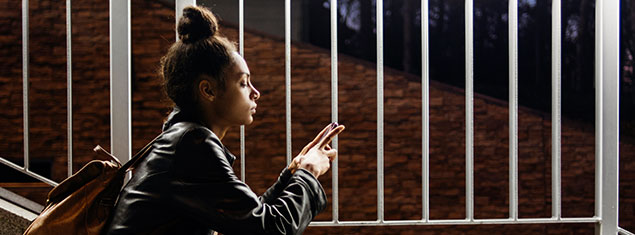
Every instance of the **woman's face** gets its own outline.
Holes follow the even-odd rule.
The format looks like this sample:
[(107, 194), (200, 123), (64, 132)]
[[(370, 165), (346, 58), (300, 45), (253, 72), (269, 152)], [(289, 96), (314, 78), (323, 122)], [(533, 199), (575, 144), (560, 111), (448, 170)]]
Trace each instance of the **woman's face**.
[(219, 119), (218, 121), (227, 126), (247, 125), (253, 122), (253, 115), (256, 111), (256, 101), (260, 97), (260, 93), (252, 84), (250, 78), (250, 72), (244, 59), (238, 53), (234, 52), (232, 55), (232, 62), (226, 70), (225, 75), (225, 90), (220, 92), (215, 101), (215, 113)]

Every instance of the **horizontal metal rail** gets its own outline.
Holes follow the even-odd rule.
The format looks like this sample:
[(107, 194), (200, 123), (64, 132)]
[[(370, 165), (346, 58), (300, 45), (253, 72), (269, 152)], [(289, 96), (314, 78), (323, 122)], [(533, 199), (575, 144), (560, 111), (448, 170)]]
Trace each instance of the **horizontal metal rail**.
[(597, 223), (601, 221), (601, 219), (597, 217), (589, 217), (587, 218), (535, 218), (511, 219), (475, 219), (471, 220), (467, 219), (457, 220), (401, 220), (367, 221), (340, 221), (336, 223), (329, 221), (316, 221), (309, 224), (312, 226), (402, 226), (425, 225), (472, 225), (495, 224), (538, 224), (561, 223)]
[(619, 234), (628, 235), (635, 235), (635, 234), (632, 233), (620, 227), (618, 227), (618, 232)]
[(2, 163), (8, 166), (25, 174), (43, 182), (55, 187), (56, 185), (57, 187), (58, 183), (36, 173), (32, 172), (24, 167), (22, 167), (9, 161), (5, 159), (0, 157), (0, 163)]

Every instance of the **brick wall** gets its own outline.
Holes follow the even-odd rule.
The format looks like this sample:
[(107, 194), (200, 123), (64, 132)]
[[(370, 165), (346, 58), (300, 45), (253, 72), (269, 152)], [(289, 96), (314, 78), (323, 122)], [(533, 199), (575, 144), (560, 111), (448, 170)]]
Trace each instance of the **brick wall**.
[[(339, 121), (348, 127), (339, 137), (339, 220), (376, 220), (376, 154), (376, 73), (374, 64), (339, 54)], [(66, 96), (65, 11), (63, 3), (31, 2), (30, 82), (31, 156), (33, 161), (52, 162), (52, 179), (61, 180), (66, 176)], [(73, 2), (73, 147), (76, 169), (94, 157), (91, 150), (96, 143), (109, 148), (109, 110), (108, 1)], [(421, 209), (421, 85), (418, 77), (386, 68), (385, 74), (385, 127), (385, 213), (387, 219), (420, 219)], [(246, 181), (255, 192), (260, 194), (274, 181), (285, 161), (284, 39), (249, 30), (245, 36), (245, 57), (252, 73), (253, 83), (262, 93), (254, 123), (246, 128)], [(160, 58), (174, 39), (174, 6), (156, 1), (133, 1), (132, 5), (133, 101), (133, 153), (160, 132), (162, 120), (170, 109), (170, 104), (162, 92), (157, 71)], [(431, 81), (430, 97), (430, 214), (433, 219), (463, 218), (465, 213), (465, 101), (463, 89)], [(480, 218), (506, 218), (508, 211), (508, 110), (506, 102), (476, 94), (474, 101), (474, 121), (475, 217)], [(294, 156), (330, 119), (330, 52), (307, 44), (294, 42), (292, 49), (292, 143)], [(551, 130), (550, 115), (520, 107), (518, 116), (519, 186), (519, 213), (521, 217), (549, 217), (551, 209)], [(21, 163), (22, 151), (22, 110), (20, 5), (14, 1), (0, 1), (1, 41), (0, 100), (6, 109), (0, 116), (1, 134), (0, 155)], [(564, 118), (562, 124), (562, 212), (565, 217), (593, 216), (594, 192), (594, 125)], [(454, 226), (309, 228), (306, 234), (441, 234), (486, 233), (555, 234), (593, 234), (593, 225), (565, 224), (559, 225)], [(621, 144), (620, 226), (634, 231), (635, 204), (634, 140), (624, 138)], [(240, 155), (238, 131), (235, 127), (223, 141), (236, 155)], [(225, 25), (221, 31), (234, 41), (238, 39), (236, 27)], [(320, 179), (331, 201), (331, 177), (328, 173)], [(320, 216), (316, 220), (331, 220), (331, 204)], [(235, 169), (238, 176), (240, 162), (236, 162)]]

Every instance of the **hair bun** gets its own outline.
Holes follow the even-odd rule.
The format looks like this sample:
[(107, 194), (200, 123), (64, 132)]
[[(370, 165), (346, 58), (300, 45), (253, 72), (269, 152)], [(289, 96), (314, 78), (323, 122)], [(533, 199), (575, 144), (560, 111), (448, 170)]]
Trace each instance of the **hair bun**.
[(179, 20), (177, 30), (179, 37), (179, 39), (186, 43), (195, 42), (199, 40), (208, 38), (214, 35), (218, 28), (217, 20), (213, 13), (205, 8), (196, 6), (188, 6), (183, 9), (183, 14)]

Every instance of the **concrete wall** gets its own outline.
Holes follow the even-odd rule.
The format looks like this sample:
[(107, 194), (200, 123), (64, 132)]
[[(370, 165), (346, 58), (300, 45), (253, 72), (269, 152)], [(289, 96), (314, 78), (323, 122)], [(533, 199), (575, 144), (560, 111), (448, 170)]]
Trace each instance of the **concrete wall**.
[[(339, 55), (339, 120), (348, 127), (340, 136), (339, 180), (340, 220), (376, 220), (376, 73), (374, 64)], [(64, 6), (62, 2), (31, 2), (31, 115), (31, 154), (34, 161), (50, 162), (52, 169), (51, 176), (58, 181), (66, 176), (66, 96)], [(96, 143), (109, 148), (108, 37), (108, 0), (73, 2), (73, 141), (76, 169), (97, 156), (91, 151)], [(387, 219), (419, 219), (421, 211), (421, 78), (387, 68), (385, 74), (385, 211)], [(246, 182), (259, 195), (273, 182), (285, 164), (284, 39), (271, 34), (248, 30), (245, 36), (245, 56), (250, 68), (254, 84), (262, 93), (254, 123), (246, 129)], [(174, 5), (157, 1), (132, 1), (133, 99), (133, 152), (138, 150), (160, 132), (162, 120), (169, 111), (170, 103), (162, 93), (157, 71), (160, 58), (174, 39)], [(465, 132), (464, 93), (462, 89), (432, 82), (430, 92), (430, 210), (432, 219), (463, 218), (465, 211)], [(506, 218), (508, 209), (508, 111), (506, 102), (479, 95), (474, 98), (475, 214), (476, 218)], [(292, 48), (292, 142), (294, 156), (330, 119), (330, 51), (295, 41)], [(549, 217), (551, 209), (551, 128), (550, 115), (520, 107), (519, 116), (519, 208), (521, 217)], [(20, 163), (22, 155), (21, 45), (19, 3), (1, 0), (0, 17), (1, 47), (0, 96), (6, 111), (0, 114), (0, 155)], [(594, 194), (594, 124), (574, 122), (565, 118), (562, 124), (562, 210), (565, 217), (592, 217)], [(460, 226), (309, 228), (306, 234), (510, 234), (593, 234), (593, 225), (583, 224), (556, 225)], [(621, 145), (621, 176), (620, 226), (634, 231), (635, 180), (634, 140), (623, 138)], [(240, 155), (238, 128), (234, 128), (223, 141), (235, 155)], [(228, 23), (220, 30), (233, 40), (238, 41), (235, 25)], [(331, 175), (319, 178), (331, 200)], [(316, 220), (331, 220), (331, 205)], [(37, 201), (43, 201), (43, 196), (30, 196)], [(235, 168), (238, 175), (240, 162), (236, 162)]]

